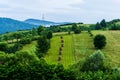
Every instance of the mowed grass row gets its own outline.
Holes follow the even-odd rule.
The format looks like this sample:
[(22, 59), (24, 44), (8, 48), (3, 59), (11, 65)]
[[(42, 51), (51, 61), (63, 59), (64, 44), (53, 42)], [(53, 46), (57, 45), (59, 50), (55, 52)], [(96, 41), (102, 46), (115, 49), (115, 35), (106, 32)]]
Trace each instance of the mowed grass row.
[(107, 40), (107, 44), (105, 48), (103, 49), (102, 50), (102, 51), (105, 55), (106, 56), (108, 61), (111, 62), (112, 62), (113, 66), (117, 66), (120, 67), (120, 31), (93, 31), (91, 32), (95, 35), (94, 36), (97, 34), (101, 34), (105, 35)]
[[(70, 35), (65, 35), (63, 36), (64, 42), (64, 48), (63, 46), (61, 61), (60, 60), (61, 64), (63, 64), (64, 67), (68, 67), (70, 65), (74, 63), (74, 58), (72, 44), (72, 36)], [(60, 36), (54, 36), (51, 40), (51, 47), (45, 57), (46, 61), (49, 63), (59, 64), (58, 63), (59, 49), (61, 45), (61, 41)]]
[(84, 59), (95, 51), (93, 43), (93, 40), (88, 33), (89, 32), (83, 32), (80, 34), (73, 34), (73, 40), (74, 46), (74, 50), (76, 62), (80, 61)]

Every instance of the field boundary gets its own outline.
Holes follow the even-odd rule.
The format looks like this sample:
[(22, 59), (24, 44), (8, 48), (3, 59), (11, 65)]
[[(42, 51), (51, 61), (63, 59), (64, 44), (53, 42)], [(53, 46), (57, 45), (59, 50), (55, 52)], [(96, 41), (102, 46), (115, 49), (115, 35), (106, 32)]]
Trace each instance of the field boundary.
[(73, 47), (72, 54), (73, 52), (75, 63), (76, 61), (76, 56), (75, 45), (73, 34), (72, 35), (72, 49)]

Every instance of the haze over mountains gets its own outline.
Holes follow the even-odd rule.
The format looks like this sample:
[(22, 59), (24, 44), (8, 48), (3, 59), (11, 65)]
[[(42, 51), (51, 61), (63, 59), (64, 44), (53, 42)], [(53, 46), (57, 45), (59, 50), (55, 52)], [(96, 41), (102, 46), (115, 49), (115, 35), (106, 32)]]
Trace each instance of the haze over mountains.
[(42, 20), (34, 19), (28, 19), (24, 21), (15, 20), (10, 18), (0, 18), (0, 35), (2, 33), (15, 31), (20, 30), (32, 29), (34, 26), (35, 28), (38, 27), (40, 25), (47, 26), (54, 25), (65, 24), (65, 22), (61, 23), (57, 23), (55, 22)]
[(50, 21), (41, 20), (35, 19), (28, 19), (23, 22), (36, 25), (44, 25), (44, 26), (57, 24), (57, 23)]

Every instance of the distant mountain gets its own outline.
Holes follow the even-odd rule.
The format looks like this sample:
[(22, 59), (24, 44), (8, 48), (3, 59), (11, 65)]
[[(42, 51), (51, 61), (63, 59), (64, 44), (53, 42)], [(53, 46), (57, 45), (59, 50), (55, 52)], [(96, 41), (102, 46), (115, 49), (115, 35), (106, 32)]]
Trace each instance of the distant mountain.
[(34, 27), (38, 27), (36, 25), (25, 23), (21, 21), (16, 20), (8, 18), (0, 18), (0, 33), (11, 32), (15, 31), (20, 30), (32, 29)]
[(24, 21), (20, 21), (9, 18), (0, 18), (0, 34), (3, 33), (7, 32), (11, 32), (15, 31), (20, 30), (32, 29), (34, 26), (35, 28), (38, 27), (40, 25), (46, 26), (57, 25), (66, 24), (69, 22), (60, 22), (60, 23), (49, 21), (34, 19), (28, 19)]
[(27, 23), (37, 25), (49, 26), (50, 25), (55, 25), (60, 24), (55, 22), (42, 20), (34, 19), (28, 19), (23, 22)]
[(42, 20), (34, 19), (28, 19), (23, 22), (27, 23), (37, 25), (49, 26), (54, 25), (58, 25), (71, 23), (69, 22), (55, 22)]

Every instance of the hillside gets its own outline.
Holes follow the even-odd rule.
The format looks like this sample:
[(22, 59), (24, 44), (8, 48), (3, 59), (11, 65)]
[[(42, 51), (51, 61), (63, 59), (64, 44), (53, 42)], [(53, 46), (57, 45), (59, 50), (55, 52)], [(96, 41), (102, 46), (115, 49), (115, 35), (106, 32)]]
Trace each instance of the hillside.
[(20, 30), (32, 29), (34, 27), (38, 27), (36, 25), (25, 23), (21, 21), (16, 20), (8, 18), (0, 18), (0, 34), (3, 33), (7, 32), (11, 32), (15, 31)]
[[(83, 32), (80, 34), (75, 34), (67, 35), (67, 33), (63, 33), (65, 32), (61, 33), (54, 33), (54, 36), (51, 40), (51, 47), (45, 56), (45, 60), (50, 64), (52, 63), (53, 64), (57, 64), (58, 62), (58, 56), (60, 44), (60, 36), (62, 35), (64, 38), (65, 43), (64, 46), (61, 62), (62, 63), (64, 67), (69, 67), (69, 65), (71, 65), (78, 62), (78, 61), (82, 61), (84, 59), (88, 56), (95, 52), (97, 50), (94, 47), (92, 37), (90, 37), (90, 36), (87, 32)], [(106, 56), (106, 60), (107, 60), (112, 63), (114, 67), (116, 66), (120, 66), (120, 61), (119, 63), (120, 57), (119, 59), (120, 53), (119, 55), (120, 49), (119, 51), (120, 45), (119, 47), (120, 42), (120, 38), (117, 37), (120, 35), (120, 31), (92, 31), (92, 32), (94, 36), (98, 34), (102, 34), (106, 36), (107, 40), (107, 44), (105, 48), (103, 49), (102, 50), (102, 51), (105, 55)], [(35, 48), (36, 42), (32, 42), (31, 44), (28, 44), (24, 46), (23, 50), (31, 52), (34, 52), (36, 47)]]

